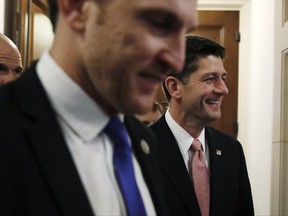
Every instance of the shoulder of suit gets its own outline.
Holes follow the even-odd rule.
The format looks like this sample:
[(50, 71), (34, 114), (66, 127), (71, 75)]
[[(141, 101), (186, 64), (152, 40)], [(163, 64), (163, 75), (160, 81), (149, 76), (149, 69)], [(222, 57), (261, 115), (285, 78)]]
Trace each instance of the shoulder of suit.
[(206, 126), (205, 129), (206, 136), (212, 135), (214, 136), (221, 137), (219, 138), (227, 140), (231, 142), (236, 142), (240, 143), (239, 142), (238, 140), (223, 132), (210, 126)]
[(144, 135), (145, 136), (154, 136), (154, 135), (150, 128), (149, 128), (143, 123), (134, 116), (130, 115), (125, 115), (125, 122), (126, 126), (135, 131), (137, 131)]

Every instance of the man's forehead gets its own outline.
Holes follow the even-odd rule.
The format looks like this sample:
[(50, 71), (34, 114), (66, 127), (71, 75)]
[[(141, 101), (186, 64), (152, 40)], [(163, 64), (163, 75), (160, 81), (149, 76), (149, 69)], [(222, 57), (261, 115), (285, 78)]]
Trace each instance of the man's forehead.
[(11, 68), (18, 67), (22, 67), (22, 62), (20, 56), (14, 56), (6, 55), (0, 51), (0, 64), (6, 65), (7, 67)]
[(0, 40), (0, 55), (9, 55), (14, 57), (18, 57), (20, 54), (17, 47), (14, 43), (8, 41), (2, 40)]
[(149, 10), (149, 9), (154, 10), (165, 11), (172, 14), (184, 24), (185, 28), (187, 28), (187, 33), (193, 31), (196, 27), (198, 23), (197, 6), (197, 1), (195, 0), (139, 0), (135, 2), (136, 8), (146, 9)]
[[(196, 13), (197, 5), (197, 1), (195, 0), (139, 0), (135, 2), (135, 5), (137, 5), (141, 7), (145, 7), (149, 8), (150, 7), (161, 8), (169, 10), (172, 10), (180, 14), (180, 15), (184, 12), (186, 12), (190, 14), (190, 16), (195, 16), (193, 15), (198, 13)], [(131, 0), (127, 0), (125, 1), (129, 1)]]

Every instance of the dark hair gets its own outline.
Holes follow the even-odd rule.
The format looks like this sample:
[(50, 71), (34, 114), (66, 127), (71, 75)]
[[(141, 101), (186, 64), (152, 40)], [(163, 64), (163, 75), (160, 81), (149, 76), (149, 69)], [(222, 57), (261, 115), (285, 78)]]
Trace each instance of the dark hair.
[(55, 31), (56, 23), (58, 15), (58, 8), (56, 0), (48, 0), (49, 10), (49, 17), (53, 27), (53, 31)]
[[(203, 37), (195, 36), (188, 35), (187, 37), (186, 35), (186, 54), (184, 66), (183, 70), (179, 73), (173, 72), (168, 75), (176, 78), (184, 84), (187, 84), (189, 75), (199, 69), (198, 60), (201, 58), (211, 55), (224, 59), (225, 57), (225, 52), (226, 54), (225, 48), (220, 45), (217, 43), (209, 39)], [(171, 97), (166, 87), (164, 81), (163, 83), (163, 87), (167, 100), (170, 101)]]

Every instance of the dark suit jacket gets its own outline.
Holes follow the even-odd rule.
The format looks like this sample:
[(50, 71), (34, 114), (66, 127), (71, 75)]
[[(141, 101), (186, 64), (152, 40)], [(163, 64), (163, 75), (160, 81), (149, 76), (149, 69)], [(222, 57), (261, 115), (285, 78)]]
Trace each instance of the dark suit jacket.
[[(244, 156), (242, 148), (238, 141), (210, 127), (206, 127), (206, 140), (208, 141), (210, 160), (210, 216), (250, 216), (254, 215), (254, 211), (250, 185)], [(197, 216), (201, 215), (199, 207), (191, 179), (188, 173), (182, 156), (177, 144), (176, 140), (169, 127), (163, 115), (157, 122), (150, 126), (156, 135), (159, 143), (160, 163), (162, 173), (164, 189), (172, 215), (179, 216)], [(216, 153), (217, 149), (221, 151), (221, 155)]]
[[(1, 175), (0, 180), (0, 216), (93, 216), (92, 210), (70, 153), (66, 144), (58, 123), (55, 117), (55, 113), (48, 100), (45, 92), (35, 72), (35, 64), (19, 79), (12, 83), (0, 88), (0, 171)], [(169, 214), (165, 199), (162, 192), (160, 182), (160, 170), (156, 152), (155, 138), (152, 132), (141, 123), (133, 117), (129, 117), (125, 116), (125, 123), (129, 132), (135, 154), (150, 192), (157, 214), (165, 216)], [(150, 148), (150, 154), (145, 154), (140, 145), (141, 140), (146, 140)]]

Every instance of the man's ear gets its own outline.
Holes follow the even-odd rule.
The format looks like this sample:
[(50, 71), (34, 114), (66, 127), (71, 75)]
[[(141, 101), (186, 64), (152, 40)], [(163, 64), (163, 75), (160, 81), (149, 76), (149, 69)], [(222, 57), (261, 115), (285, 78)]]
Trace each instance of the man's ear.
[(181, 97), (180, 87), (181, 83), (178, 79), (172, 76), (168, 76), (165, 80), (165, 85), (168, 91), (172, 98), (176, 99), (180, 99)]
[(92, 3), (92, 1), (80, 0), (57, 0), (58, 4), (59, 15), (60, 13), (66, 21), (69, 26), (75, 31), (80, 32), (85, 30), (86, 21), (88, 16), (87, 11), (86, 9), (85, 11), (85, 7), (88, 2)]

